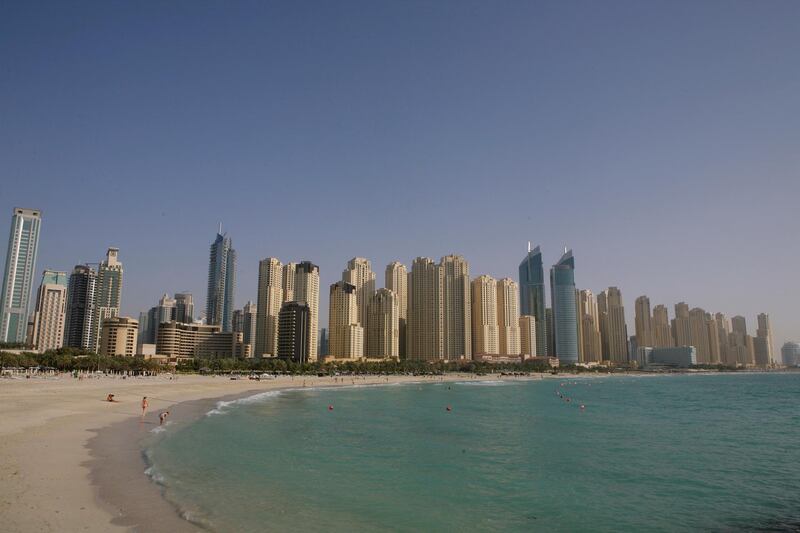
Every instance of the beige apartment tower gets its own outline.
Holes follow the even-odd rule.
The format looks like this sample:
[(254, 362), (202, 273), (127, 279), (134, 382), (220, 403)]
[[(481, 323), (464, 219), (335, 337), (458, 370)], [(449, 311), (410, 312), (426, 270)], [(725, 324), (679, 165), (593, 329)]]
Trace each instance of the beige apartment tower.
[(283, 303), (295, 301), (294, 292), (296, 263), (288, 263), (282, 266), (282, 297)]
[(711, 354), (707, 328), (706, 323), (706, 312), (700, 308), (692, 308), (689, 313), (689, 322), (690, 338), (688, 346), (694, 346), (696, 350), (697, 364), (711, 364)]
[(363, 345), (364, 336), (362, 327), (359, 322), (357, 296), (357, 290), (355, 286), (342, 280), (330, 286), (329, 298), (328, 357), (335, 359), (359, 359), (364, 356)]
[(281, 306), (283, 302), (283, 275), (284, 269), (282, 264), (277, 258), (266, 258), (259, 262), (258, 293), (256, 321), (256, 335), (254, 356), (260, 357), (265, 355), (270, 356), (277, 356), (278, 338), (278, 320)]
[(443, 335), (443, 272), (440, 266), (436, 264), (429, 258), (418, 257), (413, 261), (411, 272), (408, 279), (408, 291), (407, 358), (411, 360), (444, 360)]
[(400, 330), (399, 305), (398, 298), (394, 291), (386, 288), (381, 288), (374, 292), (368, 301), (367, 307), (368, 315), (367, 322), (369, 330), (367, 337), (367, 344), (365, 352), (366, 357), (372, 359), (399, 359), (399, 346)]
[(605, 291), (601, 292), (598, 298), (598, 309), (600, 317), (601, 340), (603, 352), (603, 359), (618, 362), (626, 362), (628, 358), (628, 338), (621, 292), (617, 287), (610, 287)]
[(675, 345), (675, 346), (680, 347), (692, 346), (689, 311), (689, 306), (684, 302), (680, 302), (675, 305), (675, 317), (672, 321), (672, 329)]
[(653, 308), (652, 328), (653, 326), (654, 344), (655, 347), (673, 347), (675, 346), (669, 319), (667, 307), (663, 305), (658, 305)]
[(579, 355), (579, 361), (584, 363), (599, 362), (603, 360), (602, 351), (602, 344), (600, 326), (600, 316), (597, 301), (591, 290), (580, 290), (578, 293), (578, 314), (577, 312), (579, 333), (578, 337), (580, 350)]
[(399, 262), (395, 261), (387, 265), (385, 272), (385, 287), (393, 292), (397, 295), (399, 310), (399, 355), (401, 359), (405, 359), (407, 354), (406, 346), (407, 328), (408, 290), (408, 272), (406, 266)]
[(655, 343), (649, 299), (646, 295), (638, 297), (635, 301), (635, 331), (638, 348), (647, 347), (654, 347)]
[(44, 351), (59, 349), (64, 345), (64, 332), (66, 313), (67, 291), (67, 276), (65, 272), (58, 272), (46, 269), (43, 274), (42, 281), (38, 291), (33, 321), (32, 343), (37, 350)]
[(499, 353), (502, 355), (520, 355), (521, 351), (521, 347), (519, 323), (520, 312), (519, 301), (519, 296), (520, 292), (518, 283), (509, 278), (505, 278), (497, 281), (497, 308), (499, 339)]
[(537, 356), (536, 347), (536, 326), (535, 317), (528, 315), (522, 315), (519, 320), (520, 334), (521, 354), (525, 359)]
[(495, 279), (487, 275), (482, 275), (471, 281), (472, 292), (471, 297), (472, 313), (471, 311), (473, 352), (477, 355), (495, 355), (500, 353), (498, 317), (498, 298), (497, 293), (498, 285)]
[(461, 255), (448, 255), (441, 259), (440, 266), (442, 273), (443, 286), (442, 290), (443, 312), (443, 340), (444, 358), (449, 361), (465, 359), (472, 359), (471, 310), (471, 298), (469, 268), (467, 261)]
[(104, 320), (101, 328), (100, 345), (99, 354), (105, 356), (127, 356), (132, 357), (136, 355), (137, 342), (138, 338), (138, 321), (134, 319), (125, 317), (112, 317)]
[(293, 290), (294, 294), (294, 301), (305, 302), (308, 306), (309, 310), (308, 353), (308, 361), (313, 362), (317, 361), (319, 318), (319, 286), (320, 282), (319, 267), (308, 261), (303, 261), (295, 266), (294, 286)]

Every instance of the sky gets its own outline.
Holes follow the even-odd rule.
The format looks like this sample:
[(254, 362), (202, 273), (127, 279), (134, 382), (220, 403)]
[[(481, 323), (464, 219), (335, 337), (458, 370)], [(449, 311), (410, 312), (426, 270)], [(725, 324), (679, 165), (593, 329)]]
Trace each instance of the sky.
[(671, 309), (680, 300), (713, 312), (745, 315), (752, 335), (757, 312), (770, 313), (776, 345), (800, 338), (798, 271), (800, 256), (800, 1), (499, 1), (311, 2), (220, 1), (0, 2), (0, 235), (5, 236), (14, 206), (38, 208), (43, 214), (36, 284), (44, 268), (70, 271), (75, 264), (101, 261), (108, 246), (118, 246), (125, 268), (122, 313), (136, 317), (166, 292), (193, 292), (197, 308), (204, 308), (209, 247), (221, 222), (238, 252), (237, 308), (256, 298), (258, 260), (313, 261), (321, 268), (320, 326), (327, 326), (328, 290), (352, 256), (370, 258), (381, 287), (386, 263), (459, 253), (470, 262), (471, 276), (515, 277), (529, 241), (541, 245), (547, 265), (556, 263), (565, 245), (575, 250), (577, 286), (598, 292), (611, 285), (622, 289), (630, 335), (634, 333), (633, 300), (642, 293)]

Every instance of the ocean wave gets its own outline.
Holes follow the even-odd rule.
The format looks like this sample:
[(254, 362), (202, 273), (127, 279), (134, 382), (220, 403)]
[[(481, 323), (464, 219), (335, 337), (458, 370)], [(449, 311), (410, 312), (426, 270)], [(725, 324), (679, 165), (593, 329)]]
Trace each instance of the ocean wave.
[(482, 381), (460, 381), (453, 383), (457, 385), (476, 386), (504, 386), (510, 384), (506, 381), (498, 380), (486, 380)]
[[(230, 408), (239, 405), (244, 405), (258, 403), (277, 396), (288, 390), (299, 390), (297, 389), (285, 389), (283, 390), (267, 391), (234, 400), (226, 401), (218, 401), (215, 408), (207, 412), (206, 416), (226, 414)], [(305, 389), (298, 389), (301, 390), (311, 390), (314, 388), (307, 388)]]
[(145, 476), (148, 476), (152, 481), (161, 486), (165, 486), (165, 479), (162, 474), (159, 473), (154, 466), (150, 466), (144, 470)]

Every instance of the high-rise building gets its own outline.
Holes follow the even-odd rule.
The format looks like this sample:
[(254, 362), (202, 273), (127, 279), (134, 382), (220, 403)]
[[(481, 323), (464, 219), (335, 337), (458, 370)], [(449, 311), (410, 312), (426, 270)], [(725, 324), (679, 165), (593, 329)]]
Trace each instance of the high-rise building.
[(304, 301), (292, 301), (283, 303), (279, 316), (279, 335), (277, 357), (300, 363), (310, 362), (310, 351), (309, 340), (311, 336), (309, 331), (310, 325), (310, 306)]
[(711, 352), (708, 335), (708, 329), (706, 323), (706, 312), (700, 308), (692, 308), (689, 312), (689, 320), (690, 340), (688, 345), (696, 348), (697, 364), (712, 364)]
[(257, 322), (257, 306), (249, 300), (241, 311), (242, 316), (241, 323), (242, 342), (245, 344), (250, 346), (250, 353), (255, 354), (254, 349), (257, 334), (256, 330)]
[(97, 281), (97, 272), (88, 265), (76, 265), (70, 275), (67, 294), (67, 304), (64, 346), (89, 350), (95, 349), (90, 344), (91, 335), (96, 321), (95, 313), (95, 300)]
[[(255, 353), (257, 357), (264, 355), (274, 356), (277, 352), (278, 336), (278, 320), (281, 306), (283, 302), (284, 268), (280, 261), (275, 258), (267, 258), (259, 262), (258, 297)], [(294, 278), (293, 268), (290, 275)], [(294, 279), (291, 284), (293, 293)]]
[(635, 331), (637, 339), (637, 343), (638, 347), (655, 347), (655, 339), (650, 308), (650, 301), (648, 297), (644, 295), (639, 297), (635, 301)]
[(730, 349), (729, 339), (731, 331), (729, 322), (726, 316), (722, 313), (717, 313), (714, 315), (717, 331), (717, 340), (720, 352), (720, 363), (730, 366), (737, 366), (737, 361), (735, 351)]
[(41, 219), (41, 211), (33, 209), (13, 208), (2, 290), (0, 294), (0, 342), (15, 343), (22, 343), (26, 341), (29, 307), (38, 248)]
[(190, 324), (194, 322), (194, 315), (193, 296), (189, 293), (175, 293), (175, 313), (174, 320), (180, 323)]
[(282, 266), (282, 285), (281, 283), (282, 290), (283, 302), (294, 301), (294, 292), (296, 263), (288, 263)]
[(600, 316), (601, 342), (603, 353), (603, 359), (618, 362), (628, 362), (628, 337), (621, 292), (617, 287), (610, 287), (605, 291), (601, 292), (598, 297), (598, 309)]
[[(555, 357), (555, 338), (553, 316), (552, 309), (548, 307), (545, 311), (546, 330), (547, 340), (546, 353), (548, 357)], [(538, 336), (538, 330), (537, 333)]]
[(317, 361), (319, 308), (319, 288), (320, 280), (319, 267), (308, 261), (303, 261), (295, 266), (294, 295), (295, 301), (300, 302), (306, 302), (308, 305), (309, 320), (308, 333), (309, 337), (308, 344), (308, 352), (307, 357), (309, 362), (313, 362)]
[(519, 320), (521, 347), (521, 354), (524, 358), (537, 357), (536, 332), (536, 328), (535, 317), (528, 315), (521, 315)]
[(498, 318), (498, 285), (495, 279), (487, 275), (482, 275), (472, 280), (471, 285), (472, 292), (471, 297), (472, 310), (471, 314), (472, 326), (472, 347), (474, 355), (494, 355), (501, 354), (500, 350)]
[(385, 287), (391, 290), (397, 295), (399, 310), (399, 355), (401, 359), (406, 359), (406, 346), (408, 306), (408, 272), (406, 266), (399, 262), (395, 261), (387, 265), (385, 272)]
[(467, 262), (461, 255), (449, 255), (441, 258), (440, 267), (442, 271), (443, 339), (444, 358), (447, 360), (472, 359), (471, 312), (471, 300), (469, 267)]
[(709, 350), (710, 364), (719, 364), (723, 362), (721, 349), (718, 334), (718, 327), (715, 316), (706, 312), (705, 321), (709, 343)]
[(221, 224), (214, 242), (210, 245), (206, 313), (206, 324), (211, 325), (220, 325), (223, 332), (231, 332), (236, 284), (236, 253), (232, 246), (232, 239), (222, 232)]
[(654, 343), (655, 347), (663, 348), (674, 347), (674, 342), (667, 309), (665, 305), (656, 305), (653, 309), (652, 328), (653, 326)]
[(572, 250), (566, 250), (557, 263), (550, 269), (551, 293), (551, 299), (553, 322), (555, 355), (561, 364), (574, 364), (578, 362), (577, 319), (574, 273), (575, 265)]
[(134, 319), (126, 317), (113, 316), (104, 320), (102, 325), (98, 353), (104, 356), (125, 356), (132, 357), (136, 355), (138, 335), (138, 321)]
[(691, 337), (690, 321), (689, 314), (690, 313), (688, 304), (684, 302), (680, 302), (675, 305), (675, 317), (672, 321), (672, 330), (676, 348), (677, 347), (688, 346), (692, 346)]
[(90, 335), (89, 344), (91, 351), (97, 353), (99, 349), (101, 329), (103, 323), (106, 319), (119, 316), (121, 304), (123, 280), (123, 266), (119, 259), (119, 249), (111, 246), (107, 251), (105, 260), (101, 262), (98, 268), (95, 292), (92, 329)]
[(580, 351), (580, 361), (586, 363), (602, 361), (602, 347), (600, 327), (600, 316), (596, 298), (590, 290), (582, 290), (578, 292), (578, 308)]
[(754, 344), (751, 336), (747, 334), (746, 319), (742, 316), (735, 316), (731, 319), (732, 331), (729, 337), (729, 345), (728, 349), (734, 352), (736, 356), (737, 364), (746, 366), (755, 364)]
[(395, 292), (387, 288), (381, 288), (374, 292), (368, 301), (367, 308), (368, 313), (367, 320), (369, 331), (367, 335), (367, 344), (365, 350), (366, 358), (399, 359), (399, 339), (400, 335), (399, 324), (399, 298)]
[(40, 351), (60, 349), (64, 344), (64, 330), (66, 317), (67, 279), (66, 273), (49, 270), (44, 270), (42, 281), (38, 291), (34, 317), (34, 325), (32, 338), (34, 347)]
[(330, 285), (329, 300), (329, 325), (328, 329), (330, 333), (329, 348), (329, 356), (334, 359), (358, 359), (364, 356), (364, 347), (363, 342), (364, 336), (363, 329), (359, 322), (358, 303), (358, 292), (355, 286), (342, 280)]
[(519, 287), (517, 283), (508, 277), (497, 281), (497, 320), (499, 336), (499, 353), (503, 355), (520, 355), (521, 351), (519, 321), (520, 314), (519, 305)]
[(329, 355), (328, 344), (328, 328), (321, 328), (320, 333), (320, 337), (318, 351), (318, 357), (323, 359)]
[(536, 351), (537, 355), (544, 356), (548, 351), (548, 337), (545, 313), (546, 305), (544, 273), (541, 250), (537, 245), (532, 251), (528, 242), (528, 252), (525, 258), (519, 266), (520, 302), (521, 314), (533, 316), (537, 328), (536, 335), (537, 346)]
[(347, 267), (342, 273), (342, 281), (355, 287), (358, 312), (358, 322), (364, 329), (365, 339), (368, 339), (367, 321), (367, 304), (373, 292), (374, 294), (376, 287), (376, 276), (371, 267), (371, 263), (367, 258), (356, 257), (347, 262)]
[(408, 303), (407, 348), (407, 358), (413, 360), (439, 360), (444, 359), (443, 337), (443, 270), (429, 258), (418, 257), (413, 261), (411, 271), (408, 278)]
[(754, 340), (755, 348), (755, 360), (757, 365), (762, 366), (766, 366), (775, 363), (773, 352), (773, 347), (772, 334), (769, 315), (761, 312), (757, 317), (758, 326), (756, 336)]
[(165, 293), (160, 299), (157, 307), (156, 308), (156, 322), (159, 324), (163, 322), (170, 322), (176, 319), (176, 300)]

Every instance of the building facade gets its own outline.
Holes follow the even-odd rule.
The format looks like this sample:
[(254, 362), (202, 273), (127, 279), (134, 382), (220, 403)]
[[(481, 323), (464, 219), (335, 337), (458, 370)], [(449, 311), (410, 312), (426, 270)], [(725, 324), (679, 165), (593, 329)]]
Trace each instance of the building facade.
[(369, 330), (366, 339), (365, 356), (370, 359), (399, 359), (400, 322), (399, 313), (399, 299), (395, 292), (387, 288), (380, 288), (372, 294), (367, 305), (367, 326)]
[(251, 356), (249, 345), (244, 344), (242, 334), (234, 332), (222, 332), (220, 325), (188, 324), (173, 322), (159, 324), (157, 338), (156, 353), (173, 358), (247, 358)]
[(408, 279), (408, 301), (407, 350), (407, 358), (411, 360), (444, 360), (443, 335), (443, 270), (429, 258), (418, 257), (413, 261), (411, 272)]
[(330, 286), (329, 297), (329, 333), (328, 356), (333, 359), (359, 359), (364, 356), (363, 346), (364, 336), (363, 329), (359, 321), (358, 296), (357, 288), (352, 284), (342, 281), (338, 281)]
[(407, 355), (406, 345), (407, 329), (408, 301), (408, 272), (406, 266), (399, 262), (395, 261), (387, 265), (385, 272), (385, 287), (394, 292), (397, 296), (399, 311), (399, 355), (401, 359), (405, 359)]
[(504, 278), (496, 282), (497, 288), (497, 314), (499, 353), (502, 355), (509, 355), (516, 356), (521, 354), (521, 345), (519, 323), (520, 312), (519, 301), (519, 285), (513, 280), (509, 278)]
[[(265, 355), (272, 356), (277, 355), (278, 337), (278, 323), (280, 310), (283, 300), (284, 269), (282, 263), (277, 258), (267, 258), (259, 261), (258, 291), (255, 352), (258, 357)], [(290, 276), (294, 276), (293, 270)]]
[(307, 303), (309, 316), (307, 357), (309, 362), (313, 362), (317, 361), (319, 317), (319, 292), (320, 280), (319, 267), (308, 261), (304, 261), (297, 264), (295, 268), (294, 293), (295, 301)]
[(532, 251), (528, 242), (528, 253), (519, 266), (520, 306), (521, 315), (533, 316), (537, 328), (536, 335), (536, 353), (542, 356), (546, 354), (548, 344), (545, 314), (546, 306), (544, 271), (541, 251), (538, 245)]
[(619, 363), (628, 361), (628, 337), (621, 291), (616, 287), (610, 287), (598, 295), (598, 310), (600, 315), (601, 329), (601, 339), (603, 354), (603, 359)]
[(311, 313), (309, 304), (304, 301), (290, 301), (283, 304), (279, 315), (279, 322), (278, 357), (300, 363), (310, 362), (310, 348), (309, 344), (310, 334), (309, 330), (311, 322), (310, 317)]
[(41, 351), (60, 349), (64, 344), (64, 332), (66, 317), (67, 287), (67, 273), (49, 270), (45, 270), (39, 287), (34, 315), (34, 323), (32, 339), (34, 348)]
[(550, 271), (552, 315), (553, 319), (554, 345), (555, 355), (559, 360), (561, 365), (578, 363), (578, 355), (576, 292), (574, 277), (575, 262), (571, 249), (566, 251)]
[(0, 342), (13, 343), (25, 343), (27, 334), (28, 316), (38, 249), (41, 220), (41, 212), (35, 209), (13, 208), (3, 282), (0, 294)]
[(637, 339), (637, 343), (638, 347), (651, 347), (655, 346), (655, 342), (650, 305), (650, 301), (648, 297), (644, 295), (639, 297), (635, 301), (635, 332)]
[(597, 301), (591, 290), (580, 290), (578, 293), (578, 314), (579, 326), (580, 362), (586, 363), (599, 362), (603, 360), (600, 326), (600, 319)]
[(537, 357), (536, 328), (535, 317), (528, 315), (521, 315), (519, 320), (520, 330), (520, 336), (521, 354), (524, 359), (535, 357)]
[(135, 356), (137, 352), (138, 336), (138, 321), (132, 318), (115, 316), (104, 320), (101, 328), (100, 343), (98, 353), (104, 356), (126, 356), (131, 357)]
[(209, 257), (208, 282), (206, 308), (206, 324), (211, 325), (220, 325), (223, 332), (231, 332), (236, 284), (236, 253), (232, 246), (232, 239), (223, 232), (220, 224), (220, 229), (214, 241), (210, 246)]
[(477, 355), (500, 355), (500, 339), (498, 321), (498, 289), (497, 280), (487, 275), (481, 275), (471, 281), (472, 292), (471, 297), (472, 313), (471, 311), (473, 353)]
[(67, 295), (67, 301), (64, 346), (83, 349), (88, 351), (92, 349), (90, 341), (96, 318), (94, 314), (95, 310), (95, 298), (97, 282), (97, 272), (88, 265), (79, 265), (74, 267), (69, 279)]

